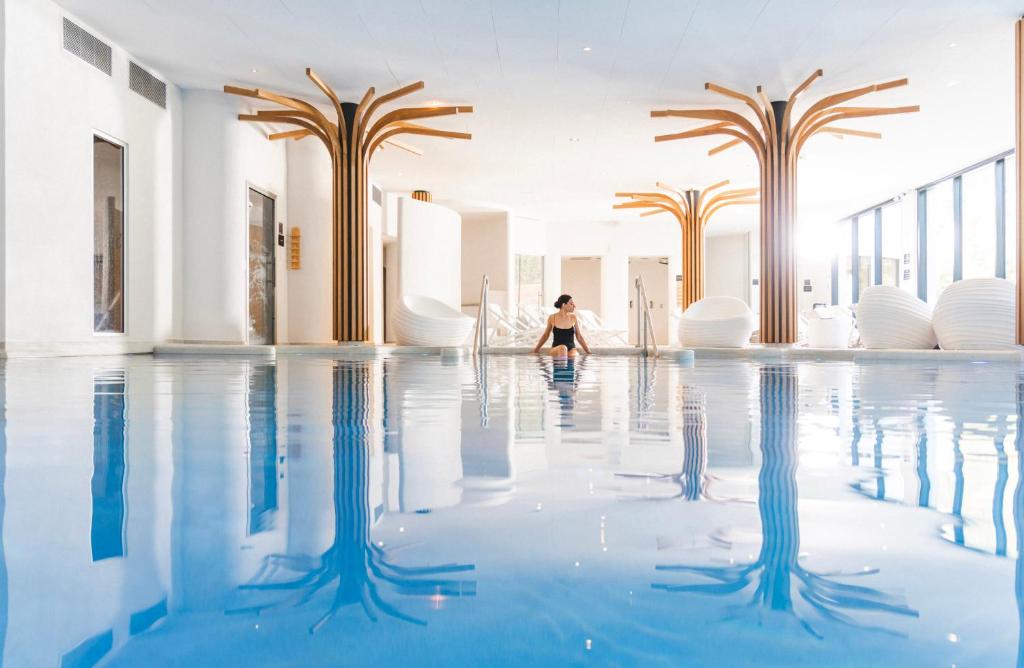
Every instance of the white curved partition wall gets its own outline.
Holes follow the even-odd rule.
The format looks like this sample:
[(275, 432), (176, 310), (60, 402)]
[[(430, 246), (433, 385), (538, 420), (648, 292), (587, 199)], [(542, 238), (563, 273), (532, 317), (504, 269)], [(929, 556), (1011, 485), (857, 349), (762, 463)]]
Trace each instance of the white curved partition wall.
[(732, 297), (718, 296), (703, 299), (693, 303), (684, 313), (679, 324), (679, 339), (681, 345), (689, 347), (738, 348), (748, 345), (751, 335), (756, 327), (756, 320), (754, 314), (742, 300)]
[(932, 318), (934, 329), (940, 348), (952, 350), (976, 350), (1007, 349), (1016, 347), (1014, 326), (1015, 320), (1015, 290), (1012, 281), (999, 278), (979, 278), (958, 281), (951, 284), (942, 292), (936, 304)]
[(893, 286), (871, 286), (864, 289), (856, 308), (857, 324), (863, 346), (869, 349), (933, 349), (937, 343), (932, 326), (931, 309), (926, 303), (905, 291)]
[(396, 306), (392, 320), (397, 342), (401, 345), (454, 347), (464, 345), (468, 342), (474, 323), (473, 319), (433, 298), (413, 295), (403, 296)]

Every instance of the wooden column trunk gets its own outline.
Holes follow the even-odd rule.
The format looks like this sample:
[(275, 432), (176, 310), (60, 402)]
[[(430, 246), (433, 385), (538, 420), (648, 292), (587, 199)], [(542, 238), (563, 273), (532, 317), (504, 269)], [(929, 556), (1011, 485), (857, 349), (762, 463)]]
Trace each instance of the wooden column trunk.
[(358, 136), (355, 116), (358, 105), (344, 101), (340, 106), (346, 122), (339, 132), (346, 132), (342, 146), (346, 147), (341, 156), (341, 165), (334, 166), (333, 218), (333, 293), (335, 297), (332, 306), (334, 340), (341, 342), (363, 342), (369, 340), (369, 297), (367, 268), (368, 242), (367, 208), (366, 203), (368, 161)]
[(687, 216), (681, 221), (683, 290), (682, 308), (684, 312), (691, 304), (704, 298), (705, 294), (704, 251), (704, 236), (703, 221), (699, 213), (699, 205), (700, 195), (699, 191), (689, 190), (686, 195), (688, 205)]
[(761, 188), (760, 245), (761, 249), (760, 284), (760, 341), (767, 344), (793, 344), (797, 337), (797, 308), (795, 244), (796, 160), (784, 136), (784, 120), (787, 101), (771, 102), (775, 120), (776, 136), (768, 138), (765, 157), (761, 166)]

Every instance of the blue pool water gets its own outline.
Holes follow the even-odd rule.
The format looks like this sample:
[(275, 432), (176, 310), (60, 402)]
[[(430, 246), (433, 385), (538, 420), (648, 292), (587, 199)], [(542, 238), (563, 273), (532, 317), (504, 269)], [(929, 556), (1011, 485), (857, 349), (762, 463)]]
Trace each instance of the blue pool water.
[(596, 356), (571, 365), (527, 356), (489, 356), (480, 361), (404, 356), (357, 362), (301, 357), (262, 361), (138, 357), (98, 359), (10, 360), (2, 367), (0, 646), (4, 666), (678, 665), (850, 665), (1019, 666), (1024, 631), (1024, 568), (1020, 559), (1024, 506), (1018, 426), (1024, 406), (1024, 369), (1009, 364), (809, 363), (778, 365), (702, 360), (687, 368), (670, 361)]

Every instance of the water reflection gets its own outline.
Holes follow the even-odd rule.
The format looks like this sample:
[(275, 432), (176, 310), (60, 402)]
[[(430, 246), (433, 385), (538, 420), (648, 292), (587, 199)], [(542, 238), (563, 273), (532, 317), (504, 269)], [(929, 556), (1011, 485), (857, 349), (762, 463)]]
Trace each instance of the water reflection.
[[(513, 654), (525, 664), (792, 663), (798, 647), (806, 663), (1008, 665), (1024, 647), (1022, 436), (1024, 377), (1013, 367), (817, 364), (760, 367), (738, 362), (705, 362), (686, 369), (667, 361), (595, 357), (569, 364), (497, 355), (455, 363), (428, 356), (351, 362), (299, 357), (267, 361), (129, 359), (4, 362), (0, 407), (0, 648), (4, 665), (157, 665), (175, 660), (196, 665), (325, 665), (441, 661), (461, 665), (495, 664)], [(786, 647), (766, 657), (748, 648)], [(860, 635), (871, 624), (891, 633)]]
[(436, 577), (475, 570), (473, 564), (450, 564), (418, 567), (400, 566), (389, 558), (389, 548), (370, 540), (370, 527), (373, 522), (369, 500), (370, 460), (370, 369), (368, 363), (338, 363), (333, 370), (332, 442), (334, 481), (333, 506), (335, 520), (333, 542), (319, 555), (297, 554), (273, 554), (266, 556), (257, 575), (240, 589), (261, 592), (290, 592), (286, 598), (229, 611), (233, 613), (258, 612), (285, 605), (300, 606), (310, 602), (324, 589), (335, 589), (328, 608), (308, 629), (314, 634), (345, 606), (359, 604), (369, 618), (376, 621), (378, 611), (392, 617), (420, 625), (427, 624), (424, 620), (404, 612), (383, 597), (381, 588), (386, 585), (396, 593), (407, 596), (462, 596), (475, 594), (475, 581)]
[[(682, 584), (658, 583), (651, 585), (656, 589), (672, 592), (695, 593), (723, 596), (750, 590), (750, 601), (737, 614), (746, 609), (758, 620), (762, 610), (785, 613), (796, 618), (804, 629), (819, 638), (824, 637), (811, 620), (810, 613), (814, 613), (822, 623), (837, 623), (882, 631), (892, 631), (887, 628), (859, 623), (852, 612), (885, 613), (914, 617), (919, 615), (898, 597), (867, 587), (840, 582), (837, 578), (875, 574), (878, 569), (850, 572), (815, 573), (800, 564), (800, 535), (796, 473), (798, 463), (797, 444), (798, 381), (794, 369), (783, 366), (768, 366), (760, 369), (761, 450), (762, 462), (758, 480), (758, 505), (761, 522), (762, 542), (758, 558), (750, 564), (720, 566), (658, 565), (657, 570), (695, 574), (714, 581), (710, 583)], [(809, 607), (801, 611), (797, 605), (801, 600)]]

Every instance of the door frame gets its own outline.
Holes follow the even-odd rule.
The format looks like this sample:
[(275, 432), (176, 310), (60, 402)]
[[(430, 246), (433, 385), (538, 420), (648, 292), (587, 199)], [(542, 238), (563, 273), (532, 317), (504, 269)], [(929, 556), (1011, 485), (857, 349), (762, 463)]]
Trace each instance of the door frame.
[(245, 287), (244, 309), (245, 341), (246, 345), (259, 345), (251, 343), (249, 335), (250, 307), (250, 287), (249, 264), (250, 259), (249, 208), (249, 191), (252, 190), (274, 202), (274, 207), (272, 268), (273, 284), (273, 321), (272, 342), (264, 345), (276, 345), (278, 338), (278, 319), (277, 270), (278, 266), (277, 257), (277, 227), (279, 223), (278, 218), (277, 195), (266, 188), (247, 181), (244, 195), (245, 211), (244, 257), (245, 277), (244, 283)]
[[(666, 285), (665, 314), (665, 321), (664, 342), (659, 340), (659, 331), (652, 333), (659, 345), (668, 345), (671, 340), (672, 321), (671, 316), (676, 303), (676, 292), (672, 289), (675, 285), (674, 276), (670, 270), (672, 256), (653, 254), (651, 255), (630, 255), (626, 256), (627, 296), (631, 303), (635, 298), (635, 289), (632, 276), (630, 271), (630, 267), (634, 260), (641, 260), (654, 261), (665, 268)], [(639, 337), (639, 331), (631, 331), (637, 326), (635, 313), (631, 313), (632, 309), (627, 308), (627, 339), (628, 345), (635, 345)], [(644, 284), (650, 292), (651, 286)]]

